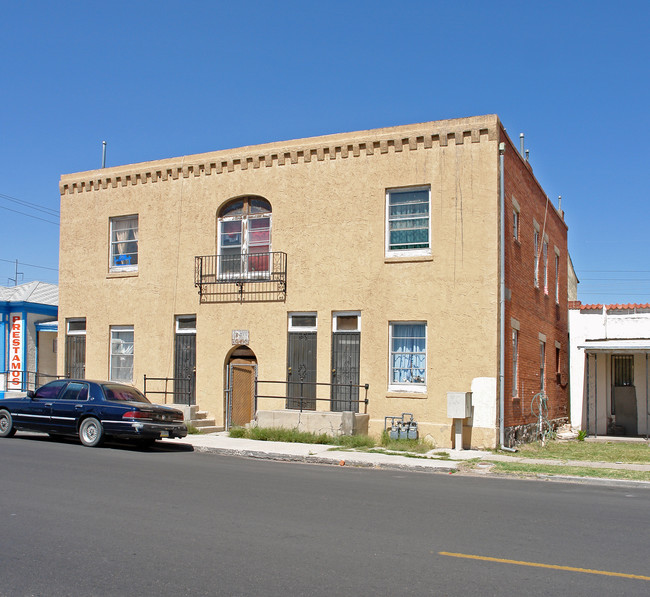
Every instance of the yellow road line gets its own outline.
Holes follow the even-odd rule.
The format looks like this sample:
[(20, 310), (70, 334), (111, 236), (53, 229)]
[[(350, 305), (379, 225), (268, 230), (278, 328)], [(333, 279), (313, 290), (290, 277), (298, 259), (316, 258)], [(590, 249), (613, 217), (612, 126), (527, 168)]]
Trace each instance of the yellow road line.
[(650, 581), (650, 576), (638, 575), (614, 572), (555, 565), (498, 558), (458, 553), (444, 552), (438, 552), (440, 555), (461, 558), (511, 564), (515, 565), (535, 567), (576, 572), (616, 577), (636, 579)]

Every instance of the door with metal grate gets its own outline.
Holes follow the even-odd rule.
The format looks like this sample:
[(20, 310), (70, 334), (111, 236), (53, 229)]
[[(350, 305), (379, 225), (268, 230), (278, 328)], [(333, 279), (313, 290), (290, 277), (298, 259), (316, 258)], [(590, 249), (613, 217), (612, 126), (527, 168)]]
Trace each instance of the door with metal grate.
[(176, 334), (175, 341), (175, 360), (174, 377), (176, 381), (174, 383), (174, 404), (194, 405), (196, 402), (195, 390), (196, 368), (196, 334), (181, 333), (183, 334)]
[(67, 378), (78, 379), (85, 379), (85, 373), (86, 336), (82, 334), (66, 335), (65, 352), (65, 374)]
[(628, 437), (638, 435), (638, 418), (636, 389), (634, 385), (634, 355), (612, 355), (611, 359), (612, 381), (611, 406), (611, 415), (616, 419), (612, 431), (617, 435), (623, 433)]
[(331, 381), (332, 385), (331, 392), (331, 410), (336, 412), (345, 411), (359, 412), (359, 406), (358, 402), (359, 394), (360, 332), (354, 333), (334, 333), (332, 337), (332, 354)]
[(255, 413), (255, 382), (257, 369), (256, 365), (234, 364), (230, 364), (230, 389), (229, 422), (230, 426), (243, 426), (251, 422)]
[(292, 383), (287, 383), (287, 409), (315, 410), (316, 406), (316, 373), (317, 369), (316, 362), (316, 332), (298, 332), (288, 334), (288, 358), (287, 381)]

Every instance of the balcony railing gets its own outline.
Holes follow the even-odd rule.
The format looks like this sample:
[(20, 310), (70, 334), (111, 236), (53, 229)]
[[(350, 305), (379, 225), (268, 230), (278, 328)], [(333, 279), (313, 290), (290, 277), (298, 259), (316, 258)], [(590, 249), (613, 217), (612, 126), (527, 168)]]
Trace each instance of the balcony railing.
[(200, 303), (239, 302), (281, 302), (285, 300), (286, 290), (287, 255), (282, 252), (272, 252), (268, 253), (253, 253), (237, 255), (212, 255), (195, 257), (195, 285), (199, 288)]

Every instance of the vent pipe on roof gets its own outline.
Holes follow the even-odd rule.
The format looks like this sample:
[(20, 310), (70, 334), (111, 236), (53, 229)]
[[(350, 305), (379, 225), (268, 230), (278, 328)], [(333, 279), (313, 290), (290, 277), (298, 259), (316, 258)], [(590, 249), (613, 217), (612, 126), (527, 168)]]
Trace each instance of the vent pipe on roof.
[(529, 151), (527, 148), (525, 151), (525, 161), (528, 162), (529, 162)]
[(520, 153), (523, 158), (525, 153), (524, 148), (524, 132), (520, 133)]
[(102, 141), (103, 148), (102, 151), (102, 168), (105, 168), (106, 164), (106, 145), (107, 145), (106, 141)]

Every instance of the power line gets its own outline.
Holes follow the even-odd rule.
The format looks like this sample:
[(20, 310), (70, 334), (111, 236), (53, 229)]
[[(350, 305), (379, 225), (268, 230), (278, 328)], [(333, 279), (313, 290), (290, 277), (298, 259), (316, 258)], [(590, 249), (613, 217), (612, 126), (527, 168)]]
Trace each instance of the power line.
[(0, 206), (0, 209), (2, 209), (16, 213), (35, 219), (40, 220), (57, 226), (61, 226), (59, 222), (55, 222), (36, 216), (22, 212), (2, 206)]
[[(43, 266), (25, 263), (23, 262), (19, 262), (20, 266), (25, 266), (54, 271), (59, 271), (58, 268), (54, 268)], [(0, 261), (15, 264), (17, 260), (12, 260), (2, 259), (0, 257)]]
[(4, 194), (0, 193), (0, 198), (17, 203), (22, 205), (45, 213), (54, 216), (59, 217), (59, 211), (49, 208), (41, 206), (37, 204), (25, 201), (21, 199)]

